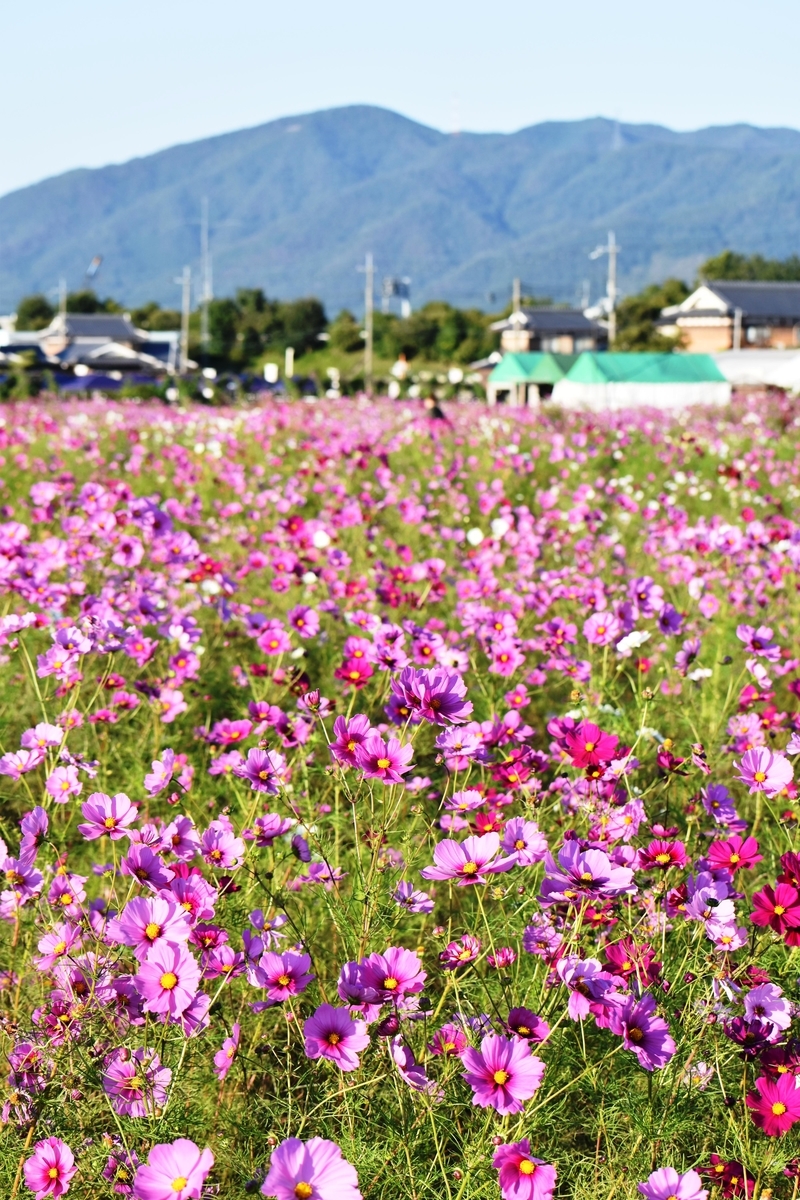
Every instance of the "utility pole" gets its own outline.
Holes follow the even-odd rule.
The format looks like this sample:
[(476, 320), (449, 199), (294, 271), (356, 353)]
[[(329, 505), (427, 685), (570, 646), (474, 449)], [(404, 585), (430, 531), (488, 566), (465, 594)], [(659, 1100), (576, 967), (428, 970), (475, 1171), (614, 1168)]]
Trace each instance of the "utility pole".
[(189, 325), (191, 302), (191, 266), (185, 266), (181, 277), (175, 280), (182, 286), (182, 308), (180, 354), (180, 373), (185, 374), (188, 368), (189, 330)]
[(741, 350), (742, 319), (743, 311), (741, 308), (737, 307), (734, 312), (733, 337), (733, 349), (737, 351)]
[(521, 307), (521, 282), (520, 278), (514, 278), (512, 289), (512, 312), (515, 313), (519, 311)]
[(365, 339), (364, 365), (365, 373), (365, 390), (368, 396), (372, 398), (373, 356), (373, 319), (374, 297), (374, 265), (372, 252), (367, 252), (365, 260), (365, 329), (364, 333)]
[(59, 281), (59, 312), (62, 317), (66, 316), (67, 292), (66, 279), (62, 278)]
[(209, 249), (209, 212), (208, 197), (203, 197), (201, 206), (201, 345), (204, 356), (208, 353), (209, 335), (209, 304), (212, 297), (211, 268), (211, 259)]
[(608, 255), (609, 262), (608, 267), (607, 290), (609, 345), (613, 345), (616, 338), (617, 262), (617, 256), (621, 248), (616, 242), (614, 231), (609, 231), (607, 243), (599, 246), (589, 255), (590, 259), (596, 259), (604, 254)]

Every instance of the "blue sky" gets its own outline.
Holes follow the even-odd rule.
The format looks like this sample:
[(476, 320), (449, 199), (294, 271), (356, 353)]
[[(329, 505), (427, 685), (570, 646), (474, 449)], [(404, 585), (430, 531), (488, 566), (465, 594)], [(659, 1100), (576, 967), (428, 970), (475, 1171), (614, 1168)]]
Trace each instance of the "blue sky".
[(739, 122), (800, 127), (800, 89), (797, 85), (798, 0), (676, 0), (658, 6), (631, 0), (504, 0), (396, 0), (393, 4), (322, 0), (137, 0), (129, 5), (101, 0), (37, 0), (36, 4), (7, 0), (3, 7), (3, 68), (0, 80), (3, 139), (0, 160), (0, 194), (70, 168), (125, 160), (175, 144), (301, 112), (354, 103), (380, 104), (443, 130), (509, 131), (545, 120), (603, 115), (629, 122), (654, 122), (680, 129)]

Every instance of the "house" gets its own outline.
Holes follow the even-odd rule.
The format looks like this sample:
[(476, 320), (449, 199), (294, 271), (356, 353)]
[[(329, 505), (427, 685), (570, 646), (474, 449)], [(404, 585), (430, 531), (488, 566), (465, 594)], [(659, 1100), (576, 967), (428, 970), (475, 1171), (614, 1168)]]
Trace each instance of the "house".
[(605, 411), (639, 407), (673, 408), (695, 405), (726, 405), (731, 399), (731, 386), (709, 354), (640, 353), (587, 353), (581, 355), (567, 373), (553, 388), (552, 402), (564, 408)]
[(506, 353), (490, 373), (486, 385), (488, 405), (506, 404), (510, 407), (537, 406), (541, 398), (546, 398), (552, 393), (554, 385), (564, 377), (577, 359), (576, 355), (537, 351), (538, 352)]
[(602, 324), (585, 316), (582, 311), (549, 307), (521, 307), (506, 318), (493, 323), (490, 329), (501, 332), (501, 350), (513, 353), (540, 351), (570, 354), (591, 350), (606, 349), (608, 342), (608, 331)]
[(800, 282), (705, 281), (679, 305), (664, 308), (657, 323), (659, 330), (667, 336), (682, 336), (682, 348), (690, 352), (708, 353), (753, 348), (793, 348), (800, 345)]
[(21, 331), (7, 327), (0, 328), (0, 352), (8, 361), (26, 352), (33, 352), (41, 365), (81, 374), (87, 370), (104, 372), (115, 371), (154, 374), (176, 371), (178, 364), (180, 335), (179, 331), (148, 331), (135, 328), (128, 314), (95, 313), (91, 314), (59, 313), (45, 330)]

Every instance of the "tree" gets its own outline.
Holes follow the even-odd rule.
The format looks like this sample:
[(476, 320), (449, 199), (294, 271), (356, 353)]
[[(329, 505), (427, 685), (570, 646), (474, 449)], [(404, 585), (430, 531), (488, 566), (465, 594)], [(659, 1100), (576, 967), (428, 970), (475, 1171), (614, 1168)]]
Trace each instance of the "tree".
[(665, 307), (681, 303), (690, 293), (686, 284), (676, 279), (669, 279), (661, 284), (651, 284), (638, 294), (623, 298), (616, 307), (617, 335), (612, 348), (616, 351), (626, 351), (643, 352), (647, 351), (668, 352), (676, 348), (680, 338), (667, 337), (658, 330), (655, 323)]
[(33, 331), (45, 328), (51, 323), (56, 311), (43, 294), (39, 293), (23, 297), (17, 306), (17, 317), (16, 326), (18, 330)]
[(278, 318), (283, 328), (282, 337), (284, 346), (293, 346), (296, 352), (300, 354), (319, 347), (319, 335), (326, 330), (327, 320), (322, 302), (312, 297), (289, 302), (281, 302), (278, 306)]
[(345, 352), (354, 352), (363, 348), (364, 342), (361, 331), (361, 326), (350, 311), (342, 310), (328, 328), (329, 338), (329, 346), (333, 349)]
[(209, 351), (212, 358), (229, 361), (237, 340), (240, 311), (233, 299), (216, 299), (209, 302), (208, 313), (209, 335)]
[(131, 311), (131, 319), (135, 327), (150, 331), (172, 331), (180, 329), (181, 323), (181, 314), (176, 310), (162, 309), (157, 302), (152, 301)]
[(747, 256), (728, 249), (704, 262), (699, 269), (698, 278), (712, 280), (773, 281), (783, 282), (800, 281), (800, 257), (793, 255), (784, 260), (766, 259), (758, 254)]
[(68, 294), (66, 298), (66, 307), (68, 312), (81, 314), (108, 313), (118, 313), (123, 311), (121, 305), (111, 298), (100, 300), (92, 289), (85, 289), (80, 291)]

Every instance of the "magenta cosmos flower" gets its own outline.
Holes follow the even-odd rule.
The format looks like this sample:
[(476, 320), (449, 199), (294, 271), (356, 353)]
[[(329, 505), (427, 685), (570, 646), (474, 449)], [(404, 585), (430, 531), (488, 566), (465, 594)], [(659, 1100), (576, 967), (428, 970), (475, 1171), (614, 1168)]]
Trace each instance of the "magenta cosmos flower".
[(134, 1181), (133, 1194), (138, 1200), (196, 1200), (200, 1197), (204, 1182), (214, 1163), (214, 1154), (207, 1148), (201, 1151), (193, 1141), (180, 1138), (170, 1144), (157, 1144), (150, 1152), (147, 1163), (139, 1165)]
[(54, 1136), (35, 1143), (33, 1155), (24, 1162), (24, 1176), (27, 1187), (34, 1192), (37, 1200), (47, 1197), (60, 1197), (69, 1190), (70, 1182), (75, 1174), (74, 1155), (66, 1143)]
[(480, 836), (469, 836), (462, 844), (449, 839), (439, 843), (434, 849), (434, 865), (422, 869), (420, 873), (423, 878), (431, 880), (458, 880), (458, 886), (487, 882), (485, 876), (510, 870), (518, 861), (516, 853), (496, 859), (501, 844), (498, 832), (491, 832)]
[(638, 1184), (638, 1191), (649, 1200), (706, 1200), (708, 1193), (703, 1187), (700, 1176), (693, 1170), (680, 1174), (671, 1167), (659, 1169), (650, 1175), (647, 1182)]
[(250, 971), (250, 978), (254, 985), (266, 989), (270, 1004), (280, 1003), (302, 992), (315, 977), (309, 971), (311, 960), (308, 954), (299, 955), (288, 951), (282, 954), (266, 950), (262, 955), (257, 966)]
[(413, 713), (436, 725), (449, 725), (465, 723), (473, 710), (472, 702), (465, 700), (466, 686), (459, 674), (444, 667), (436, 667), (429, 669), (419, 669), (409, 666), (402, 671), (397, 679), (392, 681), (392, 691), (399, 701)]
[(133, 1117), (155, 1116), (157, 1108), (164, 1104), (172, 1074), (169, 1068), (162, 1067), (159, 1057), (154, 1049), (138, 1048), (131, 1054), (119, 1050), (106, 1065), (102, 1080), (103, 1089), (111, 1098), (112, 1107), (116, 1113)]
[(656, 1004), (654, 998), (647, 992), (637, 1002), (633, 996), (627, 999), (623, 1007), (612, 1010), (608, 1026), (614, 1034), (622, 1037), (625, 1048), (635, 1053), (641, 1066), (650, 1071), (665, 1067), (676, 1052), (676, 1045), (669, 1032), (667, 1022), (656, 1015)]
[(289, 1138), (276, 1147), (271, 1156), (269, 1171), (261, 1189), (263, 1195), (281, 1200), (362, 1200), (355, 1168), (342, 1157), (341, 1149), (336, 1143), (320, 1138), (314, 1138), (305, 1143), (296, 1138)]
[(143, 962), (133, 982), (144, 1001), (144, 1009), (149, 1012), (167, 1014), (174, 1019), (180, 1016), (189, 1006), (197, 994), (201, 975), (199, 966), (192, 955), (181, 945), (162, 943), (153, 947), (148, 954), (147, 960)]
[(742, 755), (741, 764), (733, 763), (739, 772), (738, 779), (747, 785), (751, 793), (762, 792), (771, 797), (781, 793), (793, 779), (793, 770), (790, 761), (779, 753), (775, 753), (766, 748), (753, 748)]
[(325, 1003), (320, 1005), (312, 1016), (304, 1022), (305, 1054), (310, 1059), (323, 1057), (332, 1061), (343, 1071), (348, 1072), (361, 1066), (357, 1055), (371, 1043), (365, 1022), (352, 1019), (348, 1010)]
[(82, 807), (82, 814), (86, 822), (79, 825), (78, 830), (85, 840), (94, 840), (106, 834), (113, 840), (119, 840), (126, 834), (127, 828), (137, 817), (138, 811), (126, 794), (119, 793), (111, 797), (103, 793), (92, 793)]
[(361, 744), (357, 745), (354, 752), (357, 765), (363, 772), (366, 779), (380, 779), (384, 784), (401, 783), (403, 775), (411, 769), (411, 760), (413, 756), (413, 745), (404, 745), (396, 738), (391, 737), (385, 742), (378, 733), (373, 732), (368, 735)]
[(225, 1079), (231, 1067), (239, 1045), (240, 1033), (241, 1028), (239, 1023), (233, 1024), (231, 1036), (225, 1039), (221, 1048), (214, 1056), (214, 1072), (219, 1080)]
[(764, 1076), (756, 1080), (757, 1093), (752, 1092), (747, 1095), (746, 1102), (752, 1113), (754, 1123), (769, 1136), (781, 1136), (800, 1119), (800, 1090), (795, 1077), (789, 1073), (778, 1076), (774, 1081)]
[(556, 1168), (531, 1155), (529, 1139), (525, 1138), (515, 1143), (498, 1146), (492, 1161), (499, 1174), (499, 1185), (503, 1200), (551, 1200), (557, 1176)]
[(532, 1053), (526, 1041), (516, 1038), (508, 1039), (496, 1034), (487, 1034), (482, 1040), (479, 1050), (469, 1047), (462, 1052), (461, 1059), (466, 1069), (463, 1077), (473, 1089), (473, 1104), (482, 1107), (492, 1107), (502, 1114), (522, 1112), (523, 1102), (533, 1096), (541, 1083), (545, 1068), (544, 1063)]

